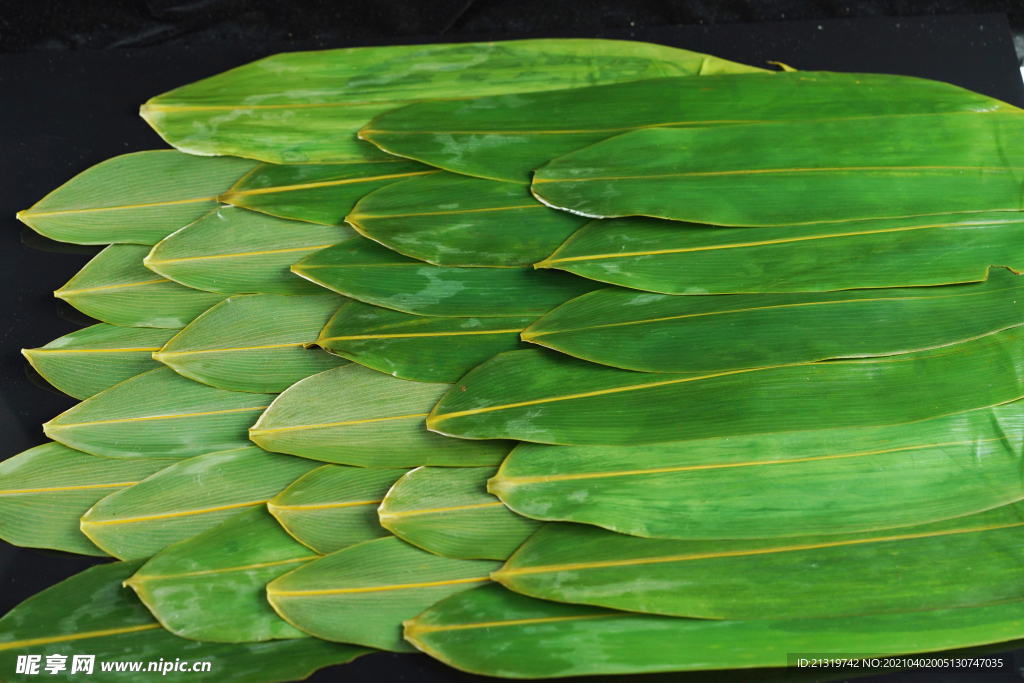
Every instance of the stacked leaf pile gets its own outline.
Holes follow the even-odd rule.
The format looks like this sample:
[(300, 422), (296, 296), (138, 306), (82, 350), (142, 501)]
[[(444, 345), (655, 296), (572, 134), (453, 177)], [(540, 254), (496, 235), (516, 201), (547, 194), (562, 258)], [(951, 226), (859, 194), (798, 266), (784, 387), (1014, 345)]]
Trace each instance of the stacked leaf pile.
[(16, 655), (94, 653), (100, 661), (179, 659), (213, 662), (208, 681), (283, 681), (373, 650), (421, 651), (462, 670), (513, 678), (787, 666), (786, 653), (911, 653), (980, 646), (1024, 637), (1024, 401), (1024, 228), (1022, 111), (949, 84), (873, 74), (768, 72), (685, 51), (626, 41), (554, 40), (345, 50), (274, 56), (156, 97), (141, 113), (175, 149), (124, 155), (90, 168), (19, 216), (50, 239), (108, 246), (55, 295), (101, 322), (24, 353), (42, 376), (82, 402), (43, 426), (51, 441), (0, 464), (0, 536), (14, 544), (116, 558), (35, 596), (0, 620), (0, 648), (8, 674)]

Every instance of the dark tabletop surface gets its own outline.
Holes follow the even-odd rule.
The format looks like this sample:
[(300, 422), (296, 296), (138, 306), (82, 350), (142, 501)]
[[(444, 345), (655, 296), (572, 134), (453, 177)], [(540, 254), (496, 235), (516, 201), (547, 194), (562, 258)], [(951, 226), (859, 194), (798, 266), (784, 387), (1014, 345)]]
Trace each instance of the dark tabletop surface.
[[(99, 248), (60, 244), (38, 236), (15, 220), (14, 215), (77, 173), (114, 155), (166, 146), (136, 113), (148, 97), (278, 51), (375, 43), (371, 37), (360, 44), (353, 36), (333, 41), (329, 37), (300, 42), (224, 42), (113, 50), (44, 51), (0, 55), (0, 156), (4, 163), (0, 198), (0, 460), (46, 441), (40, 425), (77, 402), (55, 391), (29, 369), (18, 351), (39, 346), (94, 321), (51, 297)], [(720, 24), (606, 30), (590, 27), (558, 33), (519, 35), (513, 37), (586, 37), (633, 38), (699, 51), (758, 66), (775, 59), (799, 69), (896, 73), (950, 82), (1024, 107), (1024, 90), (1006, 17), (1002, 14)], [(102, 560), (14, 547), (0, 541), (0, 615), (30, 596)], [(408, 681), (423, 682), (490, 680), (455, 672), (423, 656), (379, 653), (315, 674), (310, 681)], [(1016, 664), (1009, 670), (984, 672), (910, 671), (860, 679), (882, 683), (1002, 682), (1022, 680)], [(763, 679), (757, 671), (737, 679), (716, 674), (616, 677), (611, 680), (688, 683)], [(440, 42), (437, 36), (376, 39), (376, 43)], [(469, 39), (506, 38), (511, 36), (473, 34)], [(454, 41), (463, 37), (444, 35), (443, 40)], [(820, 680), (838, 680), (827, 673)]]

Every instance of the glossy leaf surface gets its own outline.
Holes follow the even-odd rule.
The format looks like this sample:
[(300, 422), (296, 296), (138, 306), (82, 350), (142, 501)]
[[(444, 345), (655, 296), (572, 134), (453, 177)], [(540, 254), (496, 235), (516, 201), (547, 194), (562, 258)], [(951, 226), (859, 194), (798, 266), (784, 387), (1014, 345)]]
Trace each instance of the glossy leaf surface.
[(554, 211), (534, 199), (527, 184), (495, 181), (441, 172), (397, 182), (364, 196), (345, 219), (363, 235), (407, 256), (443, 266), (474, 266), (523, 267), (545, 258), (588, 220), (566, 212)]
[(398, 158), (379, 159), (377, 153), (370, 153), (373, 161), (330, 164), (261, 164), (237, 182), (230, 190), (219, 197), (221, 202), (283, 218), (328, 225), (343, 225), (346, 216), (360, 198), (381, 187), (417, 175), (436, 173), (435, 169), (413, 161)]
[(544, 443), (630, 445), (749, 434), (902, 424), (1008, 402), (1024, 397), (1024, 328), (1018, 327), (953, 346), (883, 358), (843, 360), (742, 371), (705, 376), (639, 373), (592, 364), (549, 352), (528, 350), (502, 354), (473, 370), (443, 397), (426, 421), (429, 429), (466, 438), (510, 438)]
[(933, 287), (862, 290), (821, 293), (758, 294), (723, 296), (674, 296), (615, 289), (593, 292), (566, 303), (543, 317), (522, 333), (523, 340), (599, 364), (640, 371), (710, 373), (840, 358), (883, 356), (950, 345), (1024, 323), (1024, 278), (999, 267), (984, 282)]
[(161, 366), (151, 358), (177, 332), (173, 329), (147, 328), (126, 328), (101, 323), (65, 335), (37, 349), (23, 349), (22, 353), (39, 373), (56, 388), (78, 399), (86, 399), (120, 382)]
[(73, 448), (97, 455), (119, 458), (138, 457), (181, 458), (248, 445), (246, 430), (272, 401), (271, 396), (226, 391), (201, 384), (179, 375), (169, 368), (159, 368), (127, 380), (73, 407), (43, 425), (44, 432), (51, 438)]
[(638, 289), (669, 294), (719, 294), (769, 292), (829, 291), (845, 289), (935, 285), (984, 280), (989, 265), (1000, 265), (1024, 272), (1024, 218), (1013, 212), (991, 212), (983, 214), (958, 214), (897, 219), (868, 220), (845, 224), (818, 223), (757, 229), (716, 227), (636, 217), (595, 221), (585, 226), (536, 267), (561, 269), (591, 279)]
[(114, 244), (103, 250), (66, 284), (54, 293), (56, 297), (62, 299), (87, 315), (107, 323), (129, 327), (183, 328), (200, 314), (223, 299), (223, 295), (196, 290), (183, 286), (147, 269), (143, 264), (143, 259), (149, 251), (149, 247), (140, 245)]
[(326, 226), (283, 219), (235, 207), (221, 207), (157, 244), (145, 258), (145, 265), (152, 271), (192, 288), (225, 294), (266, 293), (290, 295), (319, 293), (322, 289), (294, 275), (288, 267), (310, 254), (351, 238), (354, 232), (348, 227)]
[(443, 558), (426, 552), (393, 537), (363, 542), (310, 563), (277, 579), (267, 586), (267, 595), (271, 604), (290, 623), (313, 636), (327, 640), (357, 644), (393, 651), (412, 651), (411, 646), (402, 639), (402, 621), (418, 614), (438, 600), (488, 581), (488, 573), (501, 566), (499, 562)]
[(358, 129), (379, 114), (411, 101), (440, 97), (490, 95), (589, 86), (595, 83), (629, 81), (656, 76), (761, 71), (706, 55), (640, 42), (578, 39), (561, 39), (430, 45), (389, 46), (278, 54), (154, 97), (142, 107), (141, 114), (165, 140), (181, 150), (196, 154), (232, 154), (277, 163), (299, 163), (364, 159), (376, 149), (356, 139)]
[(0, 538), (14, 545), (25, 547), (47, 548), (80, 554), (105, 556), (79, 529), (79, 518), (100, 499), (136, 483), (176, 461), (151, 459), (127, 461), (92, 456), (56, 443), (48, 443), (23, 452), (0, 463)]
[(988, 97), (936, 81), (888, 75), (817, 72), (709, 75), (700, 79), (658, 78), (573, 90), (525, 93), (510, 97), (424, 101), (381, 115), (364, 128), (359, 134), (389, 152), (462, 174), (527, 183), (531, 172), (552, 159), (633, 129), (654, 126), (704, 127), (758, 122), (870, 117), (897, 114), (994, 111), (1014, 113), (1018, 109)]
[(376, 469), (338, 465), (325, 465), (306, 474), (268, 502), (267, 508), (285, 530), (300, 542), (319, 553), (329, 554), (353, 544), (389, 535), (378, 521), (377, 510), (388, 490), (408, 470), (402, 469)]
[(293, 271), (313, 282), (354, 299), (371, 304), (418, 315), (465, 317), (537, 316), (570, 299), (597, 288), (594, 282), (568, 274), (523, 268), (457, 268), (436, 266), (401, 255), (374, 242), (360, 237), (313, 254), (292, 266)]
[[(914, 525), (978, 512), (1022, 499), (1024, 490), (1020, 472), (1024, 446), (1024, 402), (1017, 402), (904, 425), (717, 438), (644, 446), (557, 446), (522, 444), (513, 450), (487, 488), (520, 514), (539, 519), (585, 523), (636, 536), (685, 539), (762, 538), (854, 532)], [(885, 500), (899, 500), (899, 505), (878, 504)]]
[(266, 600), (266, 584), (281, 575), (319, 557), (287, 534), (262, 505), (230, 517), (219, 525), (188, 539), (169, 545), (148, 561), (126, 582), (166, 629), (181, 637), (211, 642), (252, 642), (286, 638), (298, 638), (304, 635), (279, 618)]
[[(30, 683), (49, 673), (45, 672), (46, 657), (55, 654), (67, 655), (65, 671), (60, 672), (62, 679), (80, 683), (95, 681), (110, 683), (127, 680), (124, 671), (103, 671), (100, 663), (143, 662), (143, 672), (151, 661), (180, 662), (190, 668), (182, 672), (161, 671), (148, 674), (169, 681), (207, 681), (213, 683), (279, 683), (305, 677), (321, 667), (348, 662), (368, 651), (362, 648), (335, 644), (308, 638), (260, 643), (236, 644), (204, 643), (180, 638), (164, 630), (128, 588), (121, 585), (140, 567), (141, 562), (120, 562), (93, 567), (30, 598), (0, 619), (0, 663), (4, 668), (6, 681)], [(38, 673), (15, 674), (17, 658), (26, 655), (43, 655)], [(70, 674), (76, 655), (95, 656), (92, 673)], [(190, 670), (198, 662), (200, 670)]]
[(377, 468), (415, 467), (426, 464), (452, 466), (497, 465), (511, 449), (505, 441), (476, 442), (450, 439), (428, 431), (424, 420), (435, 403), (452, 386), (402, 380), (356, 364), (351, 364), (318, 374), (297, 383), (278, 397), (249, 431), (251, 440), (265, 449), (334, 463)]
[(155, 150), (122, 155), (107, 160), (79, 174), (28, 209), (19, 213), (18, 218), (40, 233), (54, 240), (84, 244), (129, 243), (151, 245), (202, 216), (217, 206), (217, 195), (227, 189), (256, 165), (253, 161), (228, 157), (202, 158), (170, 150)]
[(398, 480), (388, 493), (379, 510), (380, 522), (384, 527), (403, 540), (438, 555), (464, 559), (506, 559), (540, 526), (539, 522), (514, 514), (498, 499), (486, 491), (486, 481), (497, 472), (495, 468), (480, 467), (464, 468), (423, 468), (415, 469)]
[(81, 518), (81, 530), (103, 550), (123, 560), (150, 557), (173, 543), (190, 538), (251, 507), (262, 505), (317, 465), (308, 461), (265, 452), (253, 446), (194, 457), (172, 465), (136, 485), (102, 499)]
[(520, 348), (519, 334), (535, 320), (535, 316), (461, 318), (414, 315), (353, 300), (344, 305), (322, 330), (316, 344), (330, 352), (396, 377), (424, 382), (455, 382), (473, 368), (496, 354)]
[(226, 390), (239, 392), (278, 393), (306, 377), (348, 362), (315, 348), (304, 348), (304, 344), (312, 342), (344, 300), (327, 292), (321, 295), (293, 296), (261, 294), (232, 297), (213, 307), (176, 335), (154, 358), (193, 380)]
[(639, 215), (726, 226), (775, 226), (827, 220), (838, 222), (866, 219), (1024, 209), (1024, 203), (1017, 195), (1017, 169), (1024, 165), (1024, 155), (1003, 142), (1024, 135), (1024, 115), (955, 113), (804, 122), (768, 123), (700, 129), (647, 129), (630, 132), (555, 159), (534, 173), (533, 193), (547, 204), (592, 217)]
[(405, 637), (416, 647), (447, 664), (465, 671), (509, 678), (527, 678), (787, 666), (787, 653), (811, 652), (841, 656), (853, 652), (892, 654), (927, 652), (1008, 641), (1024, 635), (1019, 602), (951, 610), (824, 619), (722, 621), (685, 619), (653, 615), (629, 614), (589, 606), (561, 604), (522, 596), (494, 584), (459, 593), (437, 604), (405, 624)]

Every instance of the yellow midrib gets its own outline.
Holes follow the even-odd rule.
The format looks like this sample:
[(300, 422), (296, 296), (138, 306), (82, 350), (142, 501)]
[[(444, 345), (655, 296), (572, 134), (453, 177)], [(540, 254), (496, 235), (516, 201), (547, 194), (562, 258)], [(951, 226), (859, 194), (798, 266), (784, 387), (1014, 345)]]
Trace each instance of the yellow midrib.
[(131, 585), (142, 584), (148, 581), (173, 580), (184, 578), (253, 570), (280, 566), (289, 564), (302, 563), (318, 559), (323, 555), (315, 554), (307, 556), (282, 560), (229, 567), (168, 575), (150, 575), (136, 574), (124, 582), (125, 585)]
[(168, 201), (106, 207), (96, 207), (38, 212), (34, 212), (30, 209), (20, 212), (19, 216), (25, 216), (30, 218), (43, 216), (110, 211), (166, 206), (192, 203), (216, 201), (216, 197), (204, 197), (189, 199)]
[(230, 190), (219, 196), (222, 200), (231, 198), (275, 193), (337, 186), (349, 184), (355, 184), (373, 181), (433, 174), (439, 171), (435, 169), (421, 171), (393, 174), (386, 174), (317, 182), (240, 190)]
[(192, 261), (237, 258), (275, 254), (282, 253), (290, 253), (312, 251), (318, 251), (334, 245), (335, 243), (324, 245), (315, 245), (259, 251), (209, 255), (176, 258), (170, 259), (151, 259), (148, 255), (144, 260), (144, 265), (187, 262)]
[(304, 425), (285, 427), (266, 429), (259, 429), (255, 427), (249, 430), (250, 436), (257, 435), (257, 436), (274, 433), (307, 429), (318, 429), (341, 426), (345, 426), (394, 420), (417, 418), (425, 418), (428, 414), (415, 414), (374, 418), (313, 425)]
[(475, 629), (514, 626), (523, 626), (570, 621), (574, 621), (603, 618), (618, 618), (632, 616), (632, 614), (623, 612), (610, 612), (599, 614), (578, 615), (559, 617), (545, 617), (537, 618), (473, 623), (437, 626), (420, 626), (413, 620), (406, 622), (405, 631), (407, 635), (425, 634), (442, 631)]
[(267, 499), (197, 509), (136, 517), (116, 519), (103, 519), (97, 520), (87, 519), (88, 513), (81, 519), (81, 526), (101, 526), (152, 521), (154, 520), (179, 518), (248, 507), (268, 503)]
[(82, 633), (22, 640), (4, 643), (0, 643), (0, 650), (6, 650), (80, 640), (92, 638), (158, 629), (164, 628), (158, 623), (139, 626), (100, 630)]
[(271, 585), (267, 587), (268, 596), (285, 596), (292, 597), (322, 595), (351, 594), (437, 587), (441, 586), (488, 582), (490, 581), (489, 576), (460, 579), (453, 579), (440, 581), (353, 588), (324, 589), (301, 591), (293, 591), (273, 589)]
[(382, 503), (383, 499), (379, 500), (361, 501), (338, 503), (310, 504), (311, 505), (287, 505), (268, 502), (268, 508), (272, 510), (280, 510), (301, 511), (323, 509), (333, 509), (371, 505), (378, 505)]
[(101, 424), (108, 424), (166, 419), (175, 419), (205, 416), (219, 414), (225, 414), (250, 411), (264, 411), (268, 406), (251, 407), (201, 412), (197, 413), (153, 416), (126, 418), (107, 420), (62, 424), (54, 424), (52, 420), (44, 425), (45, 430), (65, 429), (74, 427), (89, 426)]
[(365, 340), (399, 338), (412, 338), (435, 337), (460, 336), (521, 333), (526, 328), (511, 329), (486, 330), (472, 331), (434, 332), (419, 333), (358, 335), (329, 337), (317, 339), (315, 343), (319, 344), (323, 342), (354, 340)]
[(960, 166), (868, 166), (852, 167), (805, 167), (770, 169), (743, 169), (724, 171), (700, 171), (628, 176), (599, 176), (584, 178), (546, 178), (534, 176), (533, 185), (548, 183), (565, 183), (624, 180), (648, 180), (664, 178), (701, 177), (714, 177), (744, 175), (760, 175), (783, 174), (892, 171), (976, 171), (1005, 173), (1024, 171), (1024, 168), (1010, 167)]
[(381, 510), (378, 514), (381, 519), (386, 517), (389, 518), (441, 513), (465, 510), (495, 507), (499, 506), (504, 507), (504, 503), (500, 501), (493, 502), (437, 508), (398, 511), (392, 512)]

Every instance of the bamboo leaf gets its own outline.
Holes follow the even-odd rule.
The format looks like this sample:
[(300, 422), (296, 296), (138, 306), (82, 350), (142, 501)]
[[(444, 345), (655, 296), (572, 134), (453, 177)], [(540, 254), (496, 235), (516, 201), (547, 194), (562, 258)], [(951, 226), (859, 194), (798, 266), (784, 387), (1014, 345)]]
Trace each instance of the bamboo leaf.
[[(568, 447), (527, 444), (517, 446), (488, 483), (488, 490), (517, 513), (538, 519), (593, 524), (621, 533), (644, 537), (690, 539), (749, 539), (857, 532), (915, 525), (971, 514), (1024, 499), (1020, 470), (1024, 446), (1024, 403), (1017, 402), (904, 425), (717, 438), (644, 446), (600, 446)], [(899, 505), (879, 504), (886, 500), (899, 500)]]
[(156, 245), (144, 259), (147, 268), (181, 284), (197, 289), (228, 294), (263, 293), (292, 295), (322, 293), (322, 289), (294, 275), (288, 268), (310, 254), (352, 237), (353, 231), (348, 227), (325, 226), (282, 219), (235, 207), (223, 207), (215, 210), (185, 228), (174, 233)]
[(568, 302), (536, 321), (521, 334), (524, 340), (599, 364), (646, 372), (683, 372), (704, 374), (840, 358), (884, 356), (955, 344), (1024, 323), (1024, 278), (998, 267), (985, 282), (944, 286), (817, 293), (758, 294), (722, 296), (675, 296), (614, 289), (595, 291)]
[(300, 637), (304, 635), (283, 621), (272, 609), (266, 599), (266, 585), (275, 578), (320, 556), (290, 537), (262, 505), (230, 517), (219, 525), (188, 539), (172, 544), (147, 561), (125, 584), (131, 587), (164, 628), (181, 637), (210, 642), (250, 642)]
[(443, 266), (472, 266), (523, 267), (545, 258), (586, 222), (585, 218), (549, 209), (532, 197), (526, 184), (494, 181), (441, 172), (416, 177), (386, 186), (363, 197), (346, 218), (361, 234), (407, 256)]
[(165, 278), (144, 267), (143, 259), (150, 249), (146, 246), (114, 244), (103, 250), (66, 284), (53, 294), (89, 316), (114, 325), (133, 327), (182, 328), (207, 309), (223, 300), (224, 296), (188, 288)]
[(25, 547), (46, 548), (81, 554), (102, 556), (106, 554), (92, 543), (79, 529), (79, 518), (101, 498), (136, 483), (176, 461), (153, 459), (125, 461), (97, 457), (73, 450), (57, 443), (47, 443), (23, 452), (0, 463), (0, 538), (14, 545)]
[[(72, 668), (74, 655), (95, 656), (92, 673), (72, 676), (70, 680), (112, 683), (125, 680), (124, 670), (103, 671), (102, 663), (142, 662), (142, 671), (153, 671), (171, 681), (186, 680), (219, 683), (278, 683), (304, 677), (325, 666), (344, 663), (366, 653), (365, 649), (306, 638), (260, 643), (238, 644), (203, 643), (180, 638), (163, 629), (129, 589), (121, 585), (139, 568), (140, 562), (119, 562), (93, 567), (33, 596), (0, 619), (0, 657), (6, 682), (32, 682), (40, 677), (37, 673), (15, 673), (17, 657), (28, 655), (43, 655), (39, 673), (44, 673), (46, 656), (56, 654), (67, 655), (65, 677)], [(170, 671), (177, 664), (182, 673)]]
[(488, 581), (488, 573), (501, 565), (497, 561), (457, 560), (433, 555), (392, 537), (363, 542), (319, 559), (274, 580), (267, 586), (267, 596), (276, 611), (291, 624), (316, 637), (333, 641), (365, 645), (391, 651), (412, 651), (411, 647), (402, 640), (401, 625), (403, 620), (414, 616), (441, 599)]
[(496, 468), (480, 467), (458, 468), (438, 468), (420, 467), (400, 478), (388, 492), (379, 509), (380, 524), (402, 540), (439, 555), (462, 559), (486, 559), (505, 560), (531, 535), (541, 526), (539, 522), (514, 514), (498, 499), (486, 491), (486, 481), (495, 474)]
[(128, 154), (112, 158), (86, 170), (49, 194), (30, 208), (18, 214), (18, 218), (38, 232), (54, 240), (84, 244), (129, 243), (151, 245), (217, 207), (217, 196), (256, 165), (250, 160), (227, 157), (202, 158), (170, 150), (155, 150)]
[(253, 446), (196, 456), (179, 462), (130, 487), (102, 499), (81, 518), (81, 530), (100, 548), (120, 559), (149, 558), (173, 543), (190, 538), (251, 507), (263, 505), (294, 481), (314, 468), (316, 464), (302, 459), (267, 453)]
[(958, 609), (828, 619), (764, 620), (700, 620), (616, 612), (590, 606), (560, 604), (522, 596), (495, 585), (487, 585), (446, 598), (405, 624), (405, 637), (418, 648), (452, 667), (475, 673), (513, 678), (639, 673), (787, 666), (787, 653), (814, 653), (842, 655), (857, 651), (882, 655), (927, 652), (1001, 642), (1022, 637), (1024, 628), (1019, 618), (1020, 602)]
[(1008, 402), (1023, 397), (1024, 327), (1018, 327), (953, 346), (883, 358), (855, 359), (747, 370), (704, 376), (638, 373), (593, 364), (549, 352), (526, 350), (501, 354), (472, 371), (441, 399), (426, 421), (431, 431), (473, 439), (507, 438), (558, 444), (632, 445), (749, 434), (902, 424)]
[(511, 446), (502, 440), (477, 442), (449, 439), (427, 431), (424, 419), (432, 407), (451, 385), (416, 382), (398, 379), (356, 364), (351, 364), (320, 373), (299, 382), (279, 396), (249, 431), (250, 439), (265, 449), (324, 461), (364, 467), (385, 468), (414, 467), (422, 465), (466, 466), (497, 465), (507, 454)]
[(292, 296), (261, 294), (232, 297), (213, 307), (180, 332), (152, 357), (191, 379), (225, 390), (262, 393), (279, 393), (303, 378), (348, 362), (317, 349), (308, 349), (303, 346), (313, 341), (320, 330), (345, 300), (326, 292), (322, 295)]
[(247, 446), (246, 429), (271, 402), (270, 396), (226, 391), (195, 382), (179, 375), (169, 368), (158, 368), (123, 382), (77, 405), (42, 426), (46, 435), (72, 448), (107, 457), (185, 458), (213, 451)]
[(713, 227), (644, 218), (628, 218), (594, 221), (585, 226), (536, 267), (561, 269), (587, 278), (638, 289), (671, 294), (720, 294), (766, 292), (824, 291), (860, 288), (937, 285), (986, 279), (988, 265), (1000, 265), (1024, 272), (1024, 256), (1018, 248), (1024, 238), (1024, 220), (1016, 213), (985, 213), (868, 220), (842, 226), (828, 222), (757, 229)]
[(829, 121), (769, 123), (701, 129), (647, 129), (630, 132), (555, 159), (534, 173), (532, 192), (547, 204), (592, 217), (639, 215), (727, 226), (773, 226), (819, 221), (825, 216), (837, 223), (853, 220), (1024, 209), (1018, 193), (1018, 169), (1024, 166), (1024, 157), (1002, 142), (1024, 134), (1024, 115), (956, 113), (878, 117)]
[(343, 225), (346, 216), (362, 196), (381, 187), (413, 176), (437, 172), (435, 169), (416, 162), (394, 157), (381, 160), (375, 150), (370, 156), (373, 160), (331, 164), (261, 164), (242, 178), (228, 191), (218, 198), (221, 202), (279, 217), (327, 225)]
[(425, 382), (455, 382), (473, 368), (498, 353), (520, 348), (519, 334), (535, 320), (535, 316), (465, 318), (420, 316), (371, 305), (353, 300), (345, 304), (324, 327), (315, 343), (329, 352), (399, 378)]
[(276, 163), (296, 163), (362, 160), (375, 151), (372, 146), (356, 139), (355, 132), (377, 115), (408, 102), (439, 97), (489, 95), (588, 86), (597, 83), (628, 81), (658, 76), (762, 71), (698, 53), (639, 42), (578, 39), (561, 39), (430, 45), (392, 46), (278, 54), (174, 90), (147, 101), (140, 113), (166, 141), (185, 152), (207, 155), (231, 154)]
[(37, 349), (23, 349), (22, 353), (36, 370), (56, 388), (78, 399), (86, 399), (120, 382), (160, 366), (152, 358), (152, 352), (159, 351), (174, 334), (174, 330), (155, 328), (126, 328), (101, 323), (65, 335)]
[(539, 271), (523, 268), (456, 268), (436, 266), (401, 255), (369, 240), (359, 237), (318, 252), (291, 266), (294, 272), (315, 283), (349, 297), (367, 303), (413, 314), (449, 317), (498, 317), (539, 315), (570, 299), (597, 288), (594, 282), (563, 273)]
[[(458, 173), (497, 180), (528, 182), (531, 172), (552, 159), (633, 129), (661, 126), (698, 127), (779, 121), (864, 118), (901, 114), (957, 112), (1016, 112), (1020, 110), (997, 100), (944, 83), (894, 75), (815, 72), (704, 75), (701, 79), (657, 77), (585, 88), (472, 99), (442, 99), (420, 102), (380, 115), (359, 132), (361, 136), (389, 152)], [(746, 157), (753, 148), (748, 147), (736, 151)]]
[(268, 502), (267, 508), (285, 530), (301, 543), (319, 553), (328, 554), (357, 543), (389, 535), (378, 521), (377, 509), (389, 489), (407, 470), (403, 469), (374, 469), (336, 465), (325, 465), (306, 474)]

